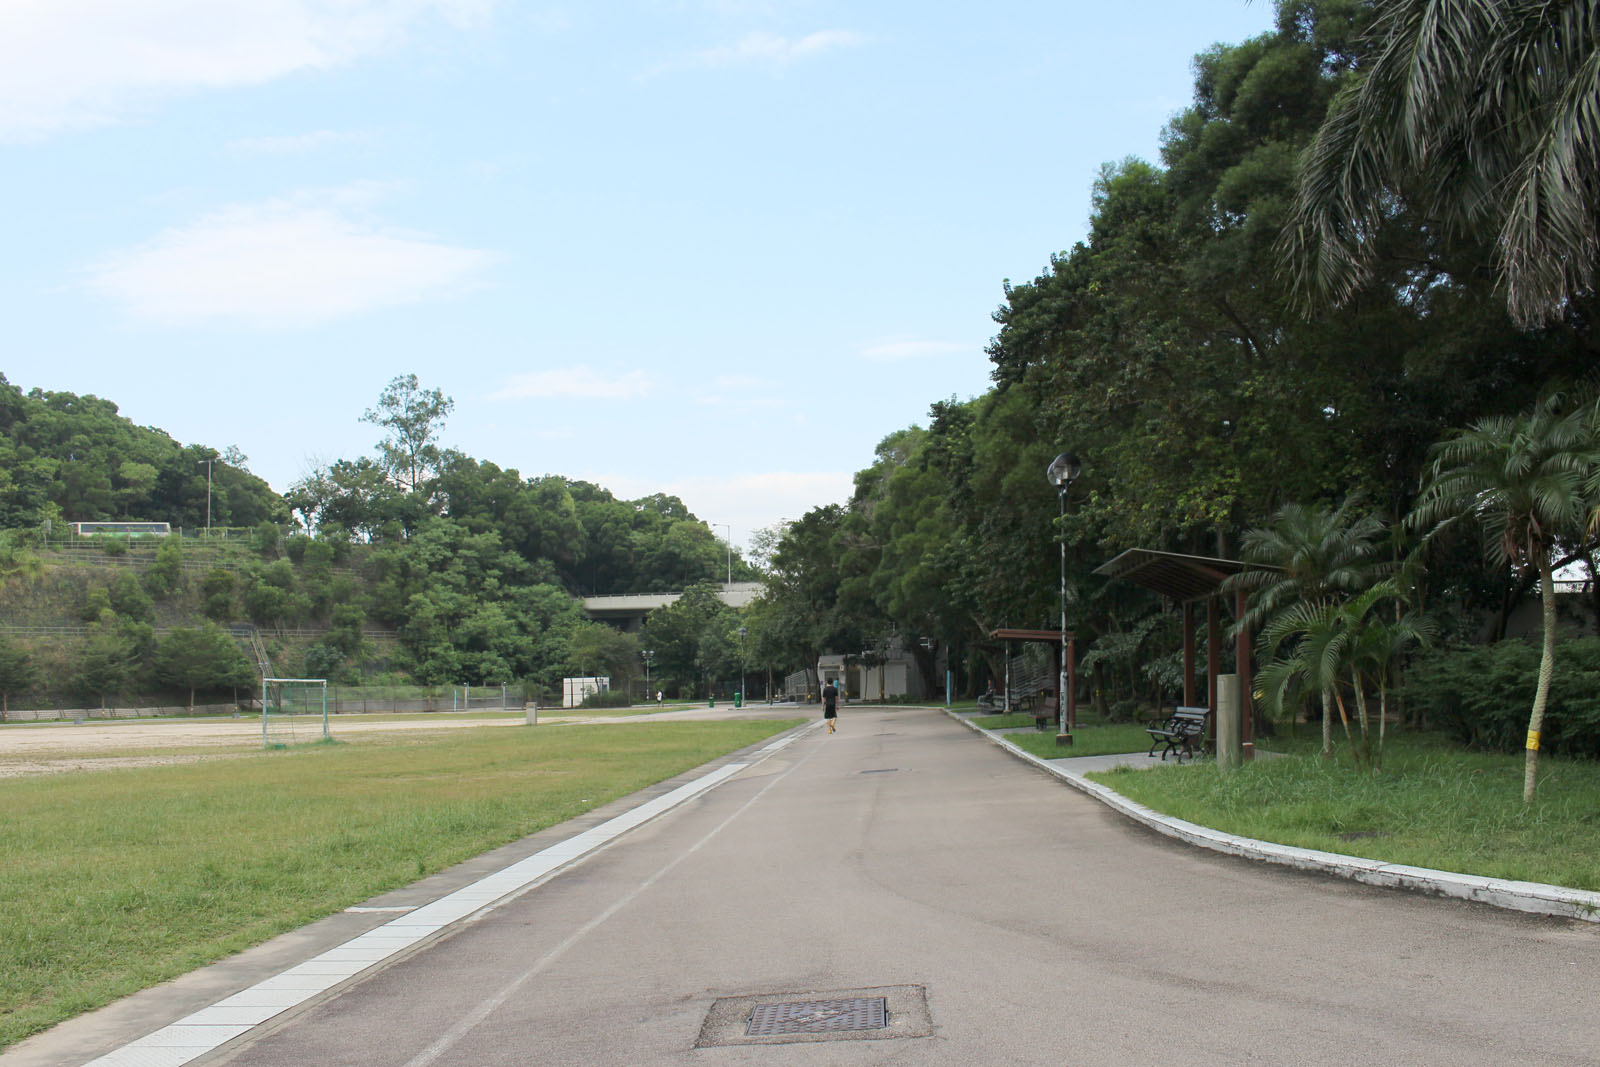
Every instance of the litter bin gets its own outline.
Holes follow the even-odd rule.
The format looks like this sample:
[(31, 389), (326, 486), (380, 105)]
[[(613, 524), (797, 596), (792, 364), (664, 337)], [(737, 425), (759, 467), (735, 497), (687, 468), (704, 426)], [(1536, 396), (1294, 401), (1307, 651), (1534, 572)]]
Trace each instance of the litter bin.
[(713, 696), (709, 698), (708, 707), (713, 708), (715, 707), (715, 697)]
[(734, 708), (742, 708), (743, 704), (743, 695), (742, 691), (736, 691), (734, 695)]

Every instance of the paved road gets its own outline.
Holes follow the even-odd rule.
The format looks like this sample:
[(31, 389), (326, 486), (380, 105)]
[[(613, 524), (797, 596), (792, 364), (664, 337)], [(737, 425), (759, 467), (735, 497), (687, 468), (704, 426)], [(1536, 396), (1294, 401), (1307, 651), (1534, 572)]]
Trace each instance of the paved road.
[[(242, 1065), (330, 1064), (457, 1067), (522, 1064), (1240, 1064), (1593, 1064), (1600, 1060), (1600, 1020), (1588, 1005), (1600, 983), (1600, 931), (1592, 924), (1537, 918), (1313, 877), (1192, 850), (1131, 825), (1096, 803), (996, 749), (935, 710), (850, 710), (836, 736), (815, 729), (765, 762), (621, 839), (581, 864), (329, 998), (297, 1010), (204, 1061)], [(789, 993), (808, 1001), (887, 987), (900, 1029), (884, 1040), (696, 1047), (725, 1036), (708, 1017), (721, 999)], [(920, 1028), (913, 1001), (925, 994), (928, 1025)]]

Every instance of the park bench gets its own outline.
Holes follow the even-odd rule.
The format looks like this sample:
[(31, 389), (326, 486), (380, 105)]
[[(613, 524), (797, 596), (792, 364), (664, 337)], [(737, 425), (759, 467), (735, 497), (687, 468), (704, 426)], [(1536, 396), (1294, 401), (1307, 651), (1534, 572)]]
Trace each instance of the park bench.
[(1160, 758), (1164, 761), (1169, 753), (1175, 754), (1177, 762), (1181, 763), (1186, 756), (1192, 759), (1195, 753), (1196, 742), (1203, 751), (1207, 741), (1207, 727), (1211, 712), (1209, 708), (1179, 706), (1165, 718), (1146, 727), (1153, 740), (1148, 756), (1155, 756), (1158, 746), (1162, 749)]
[(1037, 692), (1013, 692), (1011, 693), (997, 693), (992, 696), (985, 694), (978, 698), (977, 705), (980, 710), (992, 713), (1010, 713), (1028, 710), (1034, 707), (1039, 696)]
[(1055, 727), (1059, 719), (1059, 702), (1055, 696), (1047, 696), (1041, 695), (1036, 706), (1033, 710), (1036, 729), (1043, 731)]

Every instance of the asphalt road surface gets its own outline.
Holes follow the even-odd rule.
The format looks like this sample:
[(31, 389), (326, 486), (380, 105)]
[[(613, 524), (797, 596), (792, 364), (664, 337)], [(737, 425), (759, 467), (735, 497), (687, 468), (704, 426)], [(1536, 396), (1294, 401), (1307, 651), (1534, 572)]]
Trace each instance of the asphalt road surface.
[[(569, 870), (337, 992), (277, 1019), (202, 1061), (255, 1067), (317, 1064), (462, 1067), (494, 1065), (751, 1064), (1347, 1064), (1552, 1065), (1600, 1063), (1600, 927), (1366, 887), (1214, 855), (1160, 838), (1002, 752), (935, 710), (845, 709), (839, 734), (814, 729), (761, 764), (629, 834)], [(743, 1026), (751, 1004), (771, 1003), (855, 1005), (883, 997), (890, 1025), (752, 1046)]]

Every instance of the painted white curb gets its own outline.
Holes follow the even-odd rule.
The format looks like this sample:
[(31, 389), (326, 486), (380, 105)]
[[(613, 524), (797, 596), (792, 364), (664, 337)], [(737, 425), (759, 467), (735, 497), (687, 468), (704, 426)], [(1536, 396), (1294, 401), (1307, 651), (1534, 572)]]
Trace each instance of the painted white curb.
[(408, 949), (453, 924), (492, 907), (606, 845), (619, 836), (722, 783), (798, 739), (815, 723), (799, 727), (759, 750), (746, 762), (730, 763), (590, 829), (551, 846), (276, 975), (89, 1062), (85, 1067), (181, 1067), (270, 1019), (317, 996)]
[(1410, 890), (1478, 902), (1506, 909), (1600, 923), (1600, 893), (1538, 883), (1482, 877), (1360, 858), (1240, 837), (1161, 814), (1075, 772), (1064, 769), (1021, 749), (1017, 745), (947, 709), (945, 713), (1000, 747), (1106, 804), (1116, 811), (1170, 837), (1218, 852), (1342, 877), (1377, 886)]

